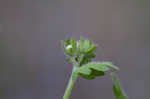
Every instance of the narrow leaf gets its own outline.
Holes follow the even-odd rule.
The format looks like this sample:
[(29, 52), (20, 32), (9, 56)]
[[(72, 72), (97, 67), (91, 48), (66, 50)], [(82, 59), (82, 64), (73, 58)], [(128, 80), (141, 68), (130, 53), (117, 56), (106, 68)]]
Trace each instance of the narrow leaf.
[(104, 64), (116, 71), (120, 70), (119, 69), (118, 67), (112, 64), (112, 62), (102, 62), (102, 64)]
[(114, 73), (111, 73), (113, 84), (114, 82), (113, 88), (114, 94), (116, 98), (117, 99), (127, 99), (127, 97), (124, 92), (122, 88), (120, 86), (119, 80), (118, 79)]
[(83, 49), (84, 40), (81, 36), (80, 38), (79, 45), (81, 46), (79, 46), (81, 53)]
[(72, 48), (73, 52), (75, 52), (77, 48), (77, 44), (76, 40), (72, 37), (72, 46), (73, 50)]
[(83, 50), (85, 52), (87, 52), (90, 46), (90, 40), (86, 40), (84, 41)]
[(87, 54), (90, 53), (94, 52), (96, 49), (96, 45), (94, 45), (86, 52)]

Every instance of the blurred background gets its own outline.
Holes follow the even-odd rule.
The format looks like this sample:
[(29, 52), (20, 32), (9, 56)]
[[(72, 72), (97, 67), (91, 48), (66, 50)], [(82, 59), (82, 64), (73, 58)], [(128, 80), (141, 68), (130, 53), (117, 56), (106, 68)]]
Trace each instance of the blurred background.
[[(92, 40), (99, 45), (97, 51), (97, 58), (94, 60), (111, 61), (121, 69), (121, 70), (118, 74), (124, 88), (130, 99), (148, 99), (150, 96), (150, 34), (150, 0), (0, 0), (0, 99), (62, 99), (71, 71), (72, 66), (66, 63), (65, 61), (63, 52), (60, 46), (60, 41), (73, 36), (77, 39), (81, 36), (88, 38)], [(105, 77), (101, 77), (91, 81), (86, 80), (79, 77), (78, 81), (73, 89), (70, 99), (114, 99), (112, 91), (112, 82), (110, 76), (106, 75)]]

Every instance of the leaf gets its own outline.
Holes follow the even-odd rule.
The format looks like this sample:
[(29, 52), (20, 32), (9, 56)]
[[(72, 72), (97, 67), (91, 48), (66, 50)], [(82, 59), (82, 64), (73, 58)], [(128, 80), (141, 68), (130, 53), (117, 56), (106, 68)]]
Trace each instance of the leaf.
[(101, 64), (107, 65), (107, 66), (116, 71), (120, 70), (119, 69), (118, 67), (112, 64), (112, 62), (101, 62)]
[(95, 58), (96, 56), (96, 54), (94, 53), (88, 53), (90, 54), (86, 54), (85, 57), (89, 59)]
[(67, 39), (65, 43), (65, 46), (67, 46), (71, 44), (70, 39)]
[(127, 99), (127, 97), (124, 92), (122, 88), (120, 86), (119, 80), (118, 79), (114, 73), (111, 73), (113, 84), (114, 82), (113, 87), (113, 91), (116, 98), (117, 99)]
[(79, 74), (80, 76), (84, 78), (89, 80), (93, 80), (95, 77), (92, 75), (87, 75), (80, 73)]
[(92, 60), (92, 59), (96, 57), (95, 53), (89, 53), (91, 54), (87, 54), (83, 56), (81, 62), (80, 60), (80, 65), (86, 64)]
[(89, 67), (83, 66), (79, 68), (79, 73), (86, 75), (90, 75), (91, 71)]
[(104, 76), (104, 72), (93, 69), (91, 69), (92, 71), (91, 75), (98, 76)]
[(81, 54), (80, 53), (80, 46), (79, 42), (77, 42), (77, 46), (76, 53), (76, 57), (79, 61), (78, 57), (79, 58)]
[(96, 70), (105, 72), (109, 70), (109, 67), (107, 65), (100, 62), (91, 62), (89, 63), (84, 65), (81, 67), (86, 67), (91, 68)]
[(83, 62), (84, 56), (82, 53), (79, 58), (79, 64), (81, 64), (82, 60)]
[(80, 36), (79, 47), (81, 52), (82, 52), (84, 43), (84, 39), (81, 37)]
[(90, 47), (86, 53), (87, 54), (94, 52), (96, 49), (96, 45), (93, 45), (91, 48)]
[[(91, 77), (94, 78), (98, 76), (104, 76), (104, 73), (110, 70), (111, 69), (113, 65), (112, 63), (108, 62), (92, 62), (82, 65), (81, 66), (79, 69), (79, 72), (80, 76), (81, 76), (86, 79), (88, 78), (89, 79), (90, 78), (91, 80)], [(113, 67), (114, 68), (116, 69), (118, 67)]]
[(104, 76), (104, 72), (95, 70), (93, 69), (91, 69), (91, 73), (88, 75), (87, 76), (84, 72), (84, 74), (80, 72), (79, 75), (84, 78), (89, 80), (93, 80), (95, 77), (100, 76)]
[(73, 52), (75, 52), (77, 48), (77, 44), (76, 40), (72, 37), (72, 48)]
[(89, 51), (88, 50), (90, 46), (90, 40), (85, 40), (84, 43), (83, 48), (83, 52)]
[(103, 73), (109, 70), (108, 66), (105, 65), (97, 62), (92, 62), (84, 65), (83, 65), (80, 67), (78, 73), (79, 71), (80, 76), (81, 76), (86, 79), (91, 79), (89, 80), (93, 79), (98, 76), (102, 76), (105, 74)]
[(91, 68), (95, 69), (96, 70), (105, 72), (109, 70), (108, 66), (106, 66), (106, 65), (99, 62), (93, 62), (86, 64)]

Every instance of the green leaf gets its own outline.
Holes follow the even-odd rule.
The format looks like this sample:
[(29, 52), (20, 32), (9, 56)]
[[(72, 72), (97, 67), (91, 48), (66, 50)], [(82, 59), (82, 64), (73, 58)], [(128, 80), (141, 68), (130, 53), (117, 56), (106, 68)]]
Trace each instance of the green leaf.
[(79, 61), (78, 57), (79, 58), (81, 54), (80, 53), (80, 46), (79, 42), (75, 42), (77, 43), (76, 56), (76, 57)]
[(96, 57), (95, 53), (92, 53), (84, 55), (84, 58), (83, 56), (81, 61), (80, 62), (81, 67), (83, 64), (87, 64), (89, 62), (94, 58)]
[[(82, 77), (87, 79), (88, 78), (92, 78), (90, 77), (94, 78), (98, 76), (104, 76), (104, 73), (108, 71), (112, 68), (113, 64), (109, 62), (92, 62), (82, 65), (81, 66), (79, 69), (79, 73), (81, 77), (82, 75)], [(110, 65), (112, 66), (109, 66)], [(116, 67), (115, 68), (116, 70)]]
[(79, 58), (79, 64), (81, 64), (82, 60), (83, 62), (84, 56), (82, 53)]
[(80, 36), (79, 47), (81, 53), (83, 50), (84, 42), (85, 40), (81, 37)]
[(95, 58), (96, 56), (96, 54), (94, 53), (88, 53), (90, 54), (86, 54), (85, 57), (89, 59)]
[(101, 63), (106, 65), (116, 71), (120, 70), (119, 69), (118, 67), (112, 64), (112, 62), (101, 62)]
[(92, 62), (85, 65), (90, 66), (88, 67), (92, 68), (96, 70), (105, 72), (109, 70), (108, 66), (99, 62)]
[(87, 75), (80, 73), (79, 74), (80, 76), (84, 78), (90, 80), (92, 80), (96, 77), (92, 75)]
[(70, 39), (67, 39), (65, 43), (65, 46), (67, 46), (71, 44)]
[(113, 91), (116, 98), (117, 99), (127, 99), (127, 97), (124, 92), (122, 88), (120, 86), (119, 80), (118, 79), (114, 73), (111, 73), (113, 84)]
[(84, 73), (79, 72), (79, 75), (84, 78), (90, 80), (92, 80), (96, 77), (100, 76), (104, 76), (104, 72), (95, 70), (93, 69), (91, 69), (91, 71), (89, 75), (88, 75)]
[(77, 48), (77, 44), (76, 40), (72, 37), (72, 48), (73, 52), (75, 52)]
[(89, 62), (90, 60), (86, 58), (85, 59), (85, 55), (80, 63), (80, 67), (81, 66)]
[(87, 50), (89, 51), (86, 51), (86, 54), (93, 53), (96, 49), (96, 45), (93, 45), (92, 47)]
[(105, 73), (104, 72), (93, 69), (91, 69), (92, 71), (91, 75), (98, 76), (104, 76)]
[(80, 67), (86, 67), (91, 68), (96, 70), (105, 72), (109, 70), (109, 67), (107, 65), (100, 62), (91, 62), (87, 64), (86, 64)]
[(93, 62), (83, 65), (79, 68), (79, 72), (80, 76), (81, 76), (86, 79), (91, 79), (89, 80), (93, 79), (98, 76), (104, 76), (104, 72), (105, 72), (109, 70), (108, 66), (105, 65), (97, 62)]
[(90, 46), (90, 40), (85, 40), (84, 43), (83, 48), (83, 52), (89, 51), (88, 50)]
[(85, 66), (83, 66), (79, 68), (79, 73), (86, 75), (90, 75), (91, 71), (89, 67)]

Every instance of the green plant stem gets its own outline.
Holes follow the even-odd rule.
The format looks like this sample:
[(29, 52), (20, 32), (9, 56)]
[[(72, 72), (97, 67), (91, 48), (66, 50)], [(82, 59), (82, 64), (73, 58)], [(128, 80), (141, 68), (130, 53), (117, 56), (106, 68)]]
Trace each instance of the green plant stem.
[(69, 97), (71, 93), (71, 91), (78, 77), (78, 74), (77, 69), (79, 68), (74, 66), (73, 71), (72, 69), (72, 74), (70, 78), (69, 82), (64, 95), (63, 99), (69, 99)]

